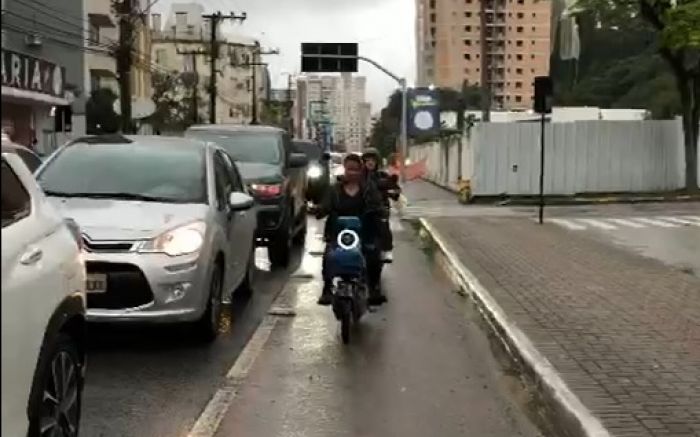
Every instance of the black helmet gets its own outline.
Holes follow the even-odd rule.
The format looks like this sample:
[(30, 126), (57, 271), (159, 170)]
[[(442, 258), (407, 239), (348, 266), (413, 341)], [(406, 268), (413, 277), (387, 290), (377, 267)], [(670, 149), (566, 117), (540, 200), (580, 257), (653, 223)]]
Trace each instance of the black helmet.
[(379, 151), (375, 148), (371, 147), (365, 149), (362, 155), (363, 160), (369, 158), (374, 158), (378, 160), (380, 156)]

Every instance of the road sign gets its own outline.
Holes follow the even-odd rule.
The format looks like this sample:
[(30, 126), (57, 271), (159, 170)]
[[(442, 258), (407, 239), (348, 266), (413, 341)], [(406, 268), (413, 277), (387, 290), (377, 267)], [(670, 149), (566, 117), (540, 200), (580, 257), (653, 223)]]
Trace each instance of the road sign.
[(440, 132), (440, 110), (439, 99), (437, 91), (426, 88), (416, 88), (409, 90), (408, 117), (408, 132), (411, 137), (416, 137), (437, 136)]
[(539, 76), (534, 78), (534, 111), (541, 114), (548, 114), (552, 112), (553, 87), (552, 80), (546, 76)]
[(301, 52), (302, 52), (301, 65), (301, 71), (305, 73), (325, 73), (354, 72), (358, 72), (358, 47), (357, 43), (302, 43)]

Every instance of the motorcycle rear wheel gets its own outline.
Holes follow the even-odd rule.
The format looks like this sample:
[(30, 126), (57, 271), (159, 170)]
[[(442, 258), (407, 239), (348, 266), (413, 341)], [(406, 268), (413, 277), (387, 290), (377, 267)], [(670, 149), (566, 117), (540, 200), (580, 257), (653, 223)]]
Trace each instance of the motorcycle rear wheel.
[(342, 306), (340, 311), (341, 337), (344, 344), (349, 344), (350, 340), (350, 333), (353, 317), (353, 313), (351, 303), (346, 301), (342, 303)]

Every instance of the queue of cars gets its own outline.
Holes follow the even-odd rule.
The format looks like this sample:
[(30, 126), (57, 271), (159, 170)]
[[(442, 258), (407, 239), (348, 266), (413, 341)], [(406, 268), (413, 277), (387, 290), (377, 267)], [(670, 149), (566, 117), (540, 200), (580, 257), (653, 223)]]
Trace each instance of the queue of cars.
[(191, 127), (183, 138), (111, 135), (81, 137), (61, 147), (37, 167), (27, 149), (2, 141), (2, 435), (77, 435), (85, 362), (85, 331), (87, 322), (144, 322), (189, 324), (202, 341), (212, 341), (218, 335), (223, 301), (233, 292), (252, 293), (256, 246), (267, 246), (272, 265), (288, 265), (293, 242), (303, 242), (306, 231), (307, 156), (296, 152), (286, 132), (273, 127), (208, 125)]

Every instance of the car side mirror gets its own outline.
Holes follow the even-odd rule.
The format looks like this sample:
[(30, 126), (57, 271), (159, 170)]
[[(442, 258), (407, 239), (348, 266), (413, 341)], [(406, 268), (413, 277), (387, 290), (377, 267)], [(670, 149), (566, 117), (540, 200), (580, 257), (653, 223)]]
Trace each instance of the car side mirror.
[(232, 211), (242, 211), (250, 209), (254, 204), (254, 199), (249, 195), (245, 193), (241, 192), (232, 192), (229, 197), (229, 205)]
[(289, 163), (289, 167), (292, 168), (302, 168), (307, 166), (308, 164), (308, 159), (306, 155), (302, 153), (292, 153), (290, 154)]

